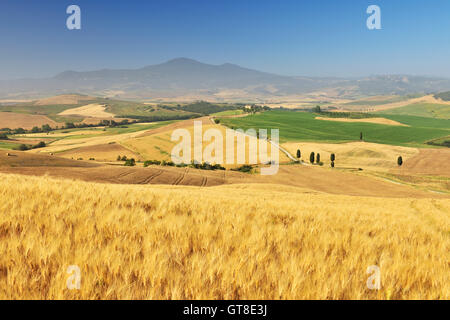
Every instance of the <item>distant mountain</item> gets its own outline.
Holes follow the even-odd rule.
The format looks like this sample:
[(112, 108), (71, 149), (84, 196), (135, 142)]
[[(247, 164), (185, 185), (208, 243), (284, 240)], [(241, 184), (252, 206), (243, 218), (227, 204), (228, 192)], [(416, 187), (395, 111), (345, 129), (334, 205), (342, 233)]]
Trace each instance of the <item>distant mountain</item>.
[(272, 97), (282, 97), (288, 95), (300, 95), (316, 91), (334, 89), (337, 95), (357, 96), (365, 95), (424, 93), (450, 90), (450, 80), (446, 79), (408, 76), (377, 76), (358, 79), (325, 78), (309, 77), (291, 77), (262, 72), (245, 68), (232, 64), (212, 65), (185, 58), (178, 58), (164, 63), (131, 70), (126, 69), (118, 70), (107, 69), (87, 72), (65, 71), (51, 78), (41, 79), (28, 79), (9, 81), (0, 81), (0, 98), (35, 98), (59, 94), (78, 92), (85, 94), (107, 96), (118, 98), (139, 99), (177, 98), (186, 96), (216, 99), (264, 99)]

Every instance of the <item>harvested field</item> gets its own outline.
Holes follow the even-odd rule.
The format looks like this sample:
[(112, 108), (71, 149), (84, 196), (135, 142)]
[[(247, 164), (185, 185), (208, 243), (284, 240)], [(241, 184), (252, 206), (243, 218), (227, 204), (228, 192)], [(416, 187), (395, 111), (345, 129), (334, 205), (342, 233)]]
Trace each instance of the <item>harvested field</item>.
[(346, 195), (357, 195), (381, 197), (401, 197), (434, 198), (448, 197), (448, 195), (429, 192), (405, 185), (397, 184), (358, 174), (318, 167), (295, 165), (280, 166), (279, 171), (276, 175), (264, 176), (257, 174), (248, 174), (232, 171), (209, 171), (186, 168), (151, 166), (147, 168), (137, 167), (132, 168), (114, 165), (102, 165), (94, 162), (69, 160), (55, 156), (46, 156), (20, 152), (13, 152), (14, 157), (9, 157), (4, 154), (0, 154), (0, 172), (39, 176), (48, 175), (53, 177), (74, 179), (94, 182), (128, 184), (172, 184), (202, 186), (211, 186), (225, 184), (240, 184), (247, 183), (254, 184), (283, 185), (305, 189), (316, 192)]
[(97, 161), (116, 161), (118, 156), (127, 156), (127, 158), (133, 158), (138, 161), (146, 160), (142, 158), (142, 157), (130, 150), (117, 143), (112, 143), (108, 144), (103, 144), (85, 147), (82, 147), (58, 153), (58, 156), (66, 158), (71, 158), (75, 159), (82, 158), (86, 160), (93, 158)]
[(450, 177), (450, 149), (442, 148), (436, 149), (429, 148), (427, 149), (420, 149), (419, 153), (405, 162), (401, 168), (396, 170), (397, 171), (402, 172), (424, 174), (439, 175), (443, 176)]
[(27, 129), (27, 130), (31, 129), (35, 126), (40, 127), (45, 124), (47, 124), (54, 128), (54, 127), (62, 125), (58, 123), (43, 115), (34, 115), (18, 113), (8, 112), (0, 112), (0, 128), (8, 128), (13, 129), (20, 128)]
[(311, 152), (320, 153), (321, 159), (325, 166), (330, 167), (330, 155), (334, 153), (336, 158), (335, 162), (336, 168), (359, 168), (384, 171), (397, 168), (397, 160), (398, 156), (402, 156), (404, 162), (418, 154), (419, 150), (415, 148), (388, 145), (364, 142), (336, 143), (335, 144), (329, 143), (293, 142), (282, 144), (282, 147), (286, 148), (291, 154), (295, 155), (297, 150), (300, 149), (303, 161), (309, 163), (309, 157)]
[(80, 116), (84, 117), (101, 118), (114, 118), (115, 114), (109, 113), (105, 111), (106, 107), (104, 105), (96, 104), (90, 104), (85, 106), (64, 110), (65, 111), (59, 113), (58, 115), (63, 116)]

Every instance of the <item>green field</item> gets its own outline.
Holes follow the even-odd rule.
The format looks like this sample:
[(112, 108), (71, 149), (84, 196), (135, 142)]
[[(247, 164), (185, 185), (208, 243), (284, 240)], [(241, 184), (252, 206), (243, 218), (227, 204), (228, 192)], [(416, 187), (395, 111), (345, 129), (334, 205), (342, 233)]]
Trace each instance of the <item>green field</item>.
[(416, 103), (412, 104), (402, 107), (396, 108), (380, 111), (377, 113), (396, 115), (409, 115), (421, 117), (427, 117), (441, 119), (450, 119), (450, 105), (439, 104), (427, 103)]
[(450, 135), (450, 120), (445, 120), (410, 116), (390, 115), (386, 117), (411, 126), (411, 127), (383, 125), (379, 124), (365, 123), (324, 121), (315, 119), (317, 114), (305, 112), (285, 111), (270, 111), (262, 113), (240, 118), (220, 118), (222, 124), (236, 129), (240, 128), (246, 130), (251, 128), (258, 129), (279, 129), (280, 137), (280, 142), (293, 141), (311, 141), (334, 142), (359, 141), (360, 132), (363, 132), (364, 141), (378, 143), (409, 146), (424, 146), (427, 141)]
[(223, 116), (229, 116), (240, 115), (244, 113), (244, 111), (242, 110), (229, 110), (225, 111), (219, 112), (212, 114), (212, 116), (218, 116), (216, 117)]
[(0, 149), (5, 149), (12, 150), (18, 147), (21, 144), (7, 142), (5, 141), (0, 141)]

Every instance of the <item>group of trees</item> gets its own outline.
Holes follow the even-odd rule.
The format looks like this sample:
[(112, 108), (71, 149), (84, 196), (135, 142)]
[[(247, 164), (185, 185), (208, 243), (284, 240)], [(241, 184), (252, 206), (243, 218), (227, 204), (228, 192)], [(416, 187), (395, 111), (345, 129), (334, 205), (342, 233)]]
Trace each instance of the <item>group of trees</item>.
[(162, 160), (163, 161), (155, 160), (148, 160), (144, 162), (144, 167), (147, 167), (151, 165), (169, 166), (184, 167), (188, 167), (188, 166), (192, 168), (204, 170), (224, 170), (226, 169), (219, 164), (214, 164), (214, 165), (207, 162), (199, 163), (197, 163), (193, 161), (189, 164), (177, 164), (173, 163), (175, 162)]
[(31, 149), (35, 149), (42, 148), (46, 147), (46, 143), (42, 141), (34, 145), (30, 145), (22, 144), (17, 147), (16, 150), (22, 151), (26, 151)]
[[(323, 164), (321, 161), (320, 153), (315, 154), (315, 152), (311, 152), (310, 154), (310, 158), (309, 159), (311, 164), (315, 164), (314, 163), (321, 165)], [(334, 153), (331, 153), (330, 158), (330, 165), (333, 169), (335, 167), (335, 163), (336, 157)], [(397, 158), (397, 162), (398, 166), (402, 166), (403, 162), (402, 156), (400, 156)], [(301, 151), (302, 150), (298, 149), (296, 155), (299, 160), (301, 157)]]
[[(309, 160), (311, 164), (314, 164), (323, 165), (323, 162), (321, 162), (321, 158), (320, 153), (311, 152), (310, 155)], [(333, 152), (330, 156), (331, 166), (333, 169), (335, 165), (334, 161), (335, 162), (336, 157), (334, 153)], [(296, 156), (299, 160), (301, 157), (301, 151), (302, 150), (298, 149), (296, 155)]]
[(254, 105), (249, 106), (251, 107), (244, 106), (242, 109), (244, 112), (253, 114), (259, 112), (267, 111), (270, 110), (270, 107), (266, 106)]

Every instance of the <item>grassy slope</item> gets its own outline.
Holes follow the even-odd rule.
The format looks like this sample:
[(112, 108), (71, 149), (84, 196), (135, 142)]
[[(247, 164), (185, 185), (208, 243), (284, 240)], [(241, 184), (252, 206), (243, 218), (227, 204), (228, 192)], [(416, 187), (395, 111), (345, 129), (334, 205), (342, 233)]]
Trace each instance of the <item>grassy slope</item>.
[(416, 103), (412, 104), (402, 107), (396, 108), (380, 111), (377, 113), (396, 115), (408, 115), (422, 117), (427, 117), (443, 119), (450, 119), (450, 105), (429, 103)]
[(291, 141), (319, 141), (338, 142), (359, 140), (360, 131), (364, 133), (364, 141), (396, 145), (416, 146), (420, 145), (429, 140), (441, 137), (446, 136), (450, 133), (450, 120), (439, 120), (407, 116), (388, 116), (392, 119), (412, 126), (410, 127), (393, 126), (367, 123), (352, 123), (316, 120), (316, 114), (303, 112), (277, 111), (272, 111), (241, 118), (221, 118), (221, 123), (231, 127), (246, 129), (255, 128), (280, 129), (280, 142)]
[(408, 95), (404, 96), (384, 96), (386, 97), (380, 96), (375, 98), (369, 99), (363, 99), (350, 102), (344, 104), (344, 105), (349, 106), (358, 106), (362, 105), (369, 106), (377, 106), (392, 103), (404, 101), (414, 98), (420, 97), (420, 95)]
[(20, 113), (45, 115), (58, 122), (81, 122), (86, 117), (72, 116), (59, 116), (58, 114), (65, 110), (79, 107), (91, 104), (98, 104), (107, 105), (106, 111), (115, 114), (118, 118), (122, 117), (141, 116), (170, 118), (179, 115), (189, 115), (192, 113), (179, 110), (174, 111), (161, 108), (155, 106), (151, 106), (136, 102), (116, 100), (101, 98), (97, 98), (92, 100), (83, 100), (76, 104), (61, 104), (40, 106), (33, 103), (27, 103), (5, 106), (0, 106), (0, 111), (6, 111)]
[[(189, 187), (110, 185), (1, 174), (0, 179), (0, 236), (0, 299), (449, 299), (448, 273), (449, 220), (450, 204), (448, 200), (371, 198), (327, 195), (308, 192), (304, 194), (301, 189), (279, 186), (250, 185), (224, 186), (208, 189)], [(81, 290), (67, 290), (67, 268), (71, 265), (78, 265), (82, 274)], [(371, 264), (381, 267), (381, 290), (368, 290), (366, 284), (369, 275), (366, 271)]]

